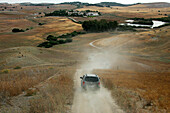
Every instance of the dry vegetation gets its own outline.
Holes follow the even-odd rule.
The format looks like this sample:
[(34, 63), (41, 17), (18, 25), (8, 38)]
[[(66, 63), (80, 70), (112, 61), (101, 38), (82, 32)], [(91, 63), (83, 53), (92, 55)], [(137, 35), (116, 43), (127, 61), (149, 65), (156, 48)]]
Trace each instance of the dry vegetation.
[[(101, 70), (93, 71), (100, 76), (104, 86), (111, 90), (113, 96), (121, 107), (128, 113), (145, 113), (150, 111), (153, 112), (163, 113), (170, 112), (170, 102), (169, 104), (170, 96), (170, 92), (169, 88), (170, 84), (169, 69), (169, 44), (170, 30), (169, 26), (164, 28), (141, 32), (129, 33), (131, 34), (116, 35), (118, 41), (109, 39), (105, 37), (114, 37), (112, 32), (106, 33), (91, 33), (75, 37), (73, 43), (53, 47), (52, 49), (40, 49), (35, 47), (41, 42), (50, 34), (56, 36), (66, 33), (70, 33), (74, 31), (78, 31), (82, 30), (81, 25), (74, 23), (70, 20), (64, 17), (50, 17), (34, 18), (34, 13), (45, 12), (50, 12), (59, 9), (72, 9), (76, 6), (64, 5), (58, 5), (54, 6), (51, 6), (48, 10), (47, 7), (24, 6), (22, 10), (19, 8), (12, 12), (6, 11), (0, 14), (0, 27), (0, 49), (10, 48), (9, 50), (0, 51), (0, 70), (0, 82), (0, 107), (2, 108), (0, 111), (5, 112), (8, 110), (12, 113), (16, 113), (21, 112), (25, 113), (60, 112), (65, 113), (70, 110), (72, 103), (74, 91), (73, 86), (73, 76), (76, 69), (68, 67), (60, 67), (63, 66), (75, 66), (75, 64), (79, 64), (87, 60), (85, 57), (83, 52), (93, 49), (92, 47), (88, 48), (89, 43), (97, 39), (102, 39), (102, 44), (96, 42), (96, 46), (111, 47), (120, 46), (120, 43), (124, 44), (125, 49), (120, 49), (123, 54), (124, 52), (131, 61), (144, 63), (154, 68), (152, 69), (144, 70), (139, 68), (143, 72), (116, 70)], [(76, 18), (77, 20), (98, 19), (105, 18), (109, 20), (118, 20), (123, 21), (127, 18), (132, 17), (142, 17), (146, 18), (161, 17), (165, 15), (158, 15), (159, 13), (166, 14), (170, 14), (169, 8), (152, 8), (141, 5), (135, 5), (137, 6), (123, 7), (114, 7), (108, 8), (104, 7), (85, 7), (77, 10), (97, 10), (103, 13), (107, 13), (100, 17), (88, 18)], [(32, 29), (22, 33), (12, 33), (11, 30), (14, 27), (19, 27), (24, 29), (32, 27)], [(40, 27), (37, 23), (46, 23)], [(13, 69), (17, 66), (21, 66), (21, 68)], [(114, 34), (120, 34), (120, 32), (114, 32)], [(32, 18), (24, 18), (27, 16)], [(18, 48), (11, 48), (12, 47), (20, 47)], [(129, 45), (125, 44), (127, 41)]]
[(0, 32), (1, 33), (11, 32), (13, 28), (18, 28), (27, 29), (25, 28), (35, 27), (36, 25), (37, 24), (33, 22), (26, 19), (10, 19), (12, 20), (6, 19), (8, 20), (5, 19), (4, 21), (4, 19), (0, 21), (0, 27), (1, 25)]
[[(149, 63), (149, 60), (151, 60), (160, 65), (162, 64), (162, 62), (169, 63), (169, 53), (170, 43), (169, 45), (170, 36), (169, 31), (170, 33), (170, 28), (168, 25), (167, 27), (161, 28), (160, 29), (148, 30), (142, 32), (134, 33), (127, 33), (118, 35), (115, 37), (106, 38), (95, 42), (95, 45), (105, 47), (105, 48), (110, 47), (118, 49), (123, 53), (126, 55), (130, 56), (134, 56), (134, 57), (129, 59), (135, 60), (135, 57), (135, 56), (139, 58), (144, 58), (140, 61), (148, 65), (153, 65)], [(159, 69), (161, 69), (165, 67), (164, 65), (163, 67)], [(156, 61), (160, 61), (160, 62), (156, 62)], [(144, 60), (148, 59), (147, 60), (147, 61)], [(155, 64), (154, 69), (156, 65)]]
[[(34, 19), (32, 20), (37, 24), (36, 26), (32, 26), (33, 28), (25, 32), (21, 33), (12, 33), (12, 32), (0, 34), (0, 47), (1, 49), (5, 48), (21, 46), (28, 46), (32, 45), (36, 46), (40, 43), (50, 34), (57, 36), (66, 33), (70, 33), (74, 31), (78, 31), (82, 30), (81, 25), (79, 24), (77, 24), (66, 18), (62, 17), (44, 17), (46, 18)], [(26, 22), (22, 28), (29, 28), (29, 26), (26, 26), (29, 24), (30, 25), (28, 20), (28, 23)], [(40, 22), (44, 22), (46, 24), (42, 26), (38, 26), (39, 21)], [(14, 27), (16, 23), (14, 22), (13, 21), (13, 25), (10, 25)], [(5, 21), (8, 22), (12, 22), (12, 20), (8, 20), (10, 21)], [(22, 24), (25, 21), (21, 21)], [(7, 26), (6, 29), (8, 29)], [(13, 43), (14, 42), (16, 43)]]
[[(169, 99), (170, 92), (169, 88), (170, 84), (169, 59), (169, 47), (170, 49), (169, 42), (169, 26), (159, 29), (152, 30), (150, 31), (146, 31), (134, 34), (135, 33), (117, 35), (116, 37), (112, 37), (99, 40), (99, 41), (95, 42), (95, 45), (104, 47), (108, 48), (110, 47), (118, 49), (129, 58), (124, 60), (127, 62), (126, 64), (123, 59), (121, 60), (122, 66), (127, 65), (133, 68), (133, 71), (128, 71), (120, 70), (123, 68), (118, 68), (118, 70), (113, 69), (111, 70), (97, 70), (93, 72), (101, 76), (104, 86), (111, 90), (113, 96), (117, 102), (126, 112), (131, 113), (144, 113), (148, 112), (161, 113), (166, 113), (170, 111), (170, 106)], [(126, 61), (127, 60), (144, 64), (151, 67), (143, 69), (138, 65), (135, 66), (130, 64), (129, 61)], [(117, 62), (114, 63), (117, 64)]]
[[(64, 68), (60, 67), (60, 68), (53, 67), (55, 66), (45, 67), (44, 66), (35, 69), (29, 68), (28, 69), (11, 71), (8, 75), (6, 74), (2, 74), (4, 75), (0, 78), (2, 82), (0, 84), (0, 89), (1, 93), (0, 98), (2, 104), (0, 112), (5, 112), (3, 111), (16, 113), (21, 112), (26, 113), (31, 112), (29, 113), (36, 112), (34, 113), (51, 112), (62, 112), (64, 113), (69, 110), (72, 103), (73, 97), (73, 80), (72, 80), (74, 72), (74, 69)], [(21, 95), (13, 99), (12, 96), (16, 96), (20, 94)], [(23, 99), (22, 101), (20, 100)], [(15, 109), (14, 111), (12, 110)]]
[(31, 87), (32, 87), (41, 82), (44, 80), (45, 80), (56, 73), (57, 73), (58, 70), (52, 68), (38, 67), (33, 69), (31, 68), (26, 69), (8, 70), (2, 70), (1, 73), (2, 73), (0, 77), (1, 82), (0, 83), (0, 90), (1, 94), (0, 98), (1, 102), (9, 97), (15, 96), (20, 94), (24, 91)]
[(168, 112), (170, 108), (170, 104), (168, 100), (170, 100), (170, 96), (169, 98), (170, 93), (169, 89), (170, 81), (169, 72), (145, 72), (125, 71), (105, 70), (97, 70), (99, 71), (94, 71), (99, 74), (101, 78), (104, 85), (105, 86), (112, 91), (112, 94), (115, 99), (116, 97), (117, 102), (123, 109), (129, 113), (133, 112), (137, 112), (139, 113), (144, 112), (148, 112), (147, 110), (157, 113)]
[[(11, 4), (13, 5), (9, 4), (11, 5), (7, 4), (4, 4), (0, 5), (0, 11), (3, 9), (5, 10), (1, 12), (11, 12), (17, 13), (15, 12), (20, 12), (28, 14), (43, 12), (51, 12), (55, 10), (66, 9), (73, 9), (77, 7), (75, 5), (71, 5), (63, 4), (62, 6), (62, 4), (47, 6), (24, 6), (17, 4)], [(6, 6), (6, 9), (3, 8), (5, 8)], [(11, 10), (12, 8), (12, 11)]]
[(123, 22), (128, 18), (136, 17), (141, 18), (157, 18), (166, 17), (170, 14), (169, 9), (170, 11), (170, 7), (151, 7), (144, 4), (138, 4), (140, 5), (135, 5), (127, 7), (114, 6), (110, 7), (103, 7), (89, 6), (85, 6), (82, 8), (78, 9), (79, 11), (90, 10), (94, 11), (98, 11), (102, 13), (102, 16), (96, 17), (90, 17), (86, 18), (82, 17), (74, 17), (74, 19), (78, 21), (95, 20), (95, 19), (98, 20), (105, 19), (110, 21), (114, 21)]
[[(158, 18), (166, 16), (163, 14), (168, 14), (166, 15), (170, 14), (170, 12), (167, 11), (170, 9), (169, 7), (163, 8), (150, 8), (144, 5), (135, 5), (133, 6), (125, 7), (121, 7), (115, 6), (110, 8), (106, 7), (102, 7), (90, 6), (79, 9), (78, 9), (79, 11), (86, 10), (93, 10), (98, 11), (104, 13), (114, 14), (116, 16), (131, 18), (131, 17), (135, 17), (150, 18)], [(163, 15), (158, 15), (161, 13)], [(159, 11), (161, 12), (158, 12)]]
[(38, 95), (38, 97), (31, 100), (30, 101), (31, 106), (30, 107), (30, 113), (34, 112), (38, 113), (47, 112), (58, 112), (65, 113), (69, 111), (72, 104), (73, 98), (73, 92), (74, 94), (73, 85), (72, 74), (73, 74), (71, 70), (67, 71), (69, 72), (62, 72), (60, 76), (50, 79), (49, 80), (45, 86), (46, 87), (40, 89), (40, 95)]

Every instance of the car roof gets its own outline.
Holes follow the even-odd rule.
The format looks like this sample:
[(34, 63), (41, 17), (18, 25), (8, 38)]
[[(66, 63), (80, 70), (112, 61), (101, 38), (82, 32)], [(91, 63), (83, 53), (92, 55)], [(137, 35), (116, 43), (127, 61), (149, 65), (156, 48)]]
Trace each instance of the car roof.
[(93, 74), (86, 74), (86, 76), (97, 77), (99, 77), (97, 75)]

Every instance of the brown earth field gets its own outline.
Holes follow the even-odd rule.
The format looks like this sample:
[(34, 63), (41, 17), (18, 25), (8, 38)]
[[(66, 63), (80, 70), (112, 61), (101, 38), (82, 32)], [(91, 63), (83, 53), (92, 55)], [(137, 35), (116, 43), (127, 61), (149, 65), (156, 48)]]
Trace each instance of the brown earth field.
[[(131, 113), (166, 113), (170, 112), (170, 92), (169, 88), (170, 84), (170, 26), (159, 28), (133, 32), (129, 31), (114, 31), (98, 33), (91, 33), (83, 34), (73, 37), (73, 42), (54, 46), (51, 48), (41, 48), (37, 47), (38, 44), (45, 41), (46, 37), (51, 34), (52, 35), (57, 36), (75, 31), (81, 31), (83, 30), (80, 24), (75, 23), (65, 17), (50, 17), (34, 18), (30, 14), (44, 10), (37, 7), (38, 10), (33, 11), (24, 7), (21, 18), (18, 18), (18, 15), (7, 11), (0, 14), (0, 27), (0, 53), (0, 112), (5, 113), (40, 113), (44, 112), (51, 113), (74, 113), (75, 105), (85, 103), (91, 105), (89, 98), (90, 99), (101, 97), (99, 103), (96, 99), (93, 103), (92, 110), (96, 110), (93, 107), (99, 108), (99, 110), (104, 110), (109, 111), (113, 104), (117, 111)], [(112, 20), (123, 18), (122, 21), (129, 17), (141, 17), (148, 18), (161, 17), (164, 15), (158, 15), (158, 10), (161, 10), (161, 13), (169, 14), (169, 8), (152, 8), (141, 5), (135, 5), (137, 6), (123, 7), (102, 8), (98, 7), (85, 7), (78, 10), (97, 10), (103, 13), (107, 16), (114, 14), (115, 19)], [(81, 92), (80, 80), (75, 78), (87, 73), (91, 73), (98, 74), (101, 79), (101, 90), (95, 93)], [(12, 33), (11, 30), (16, 27), (24, 29), (29, 28), (27, 31), (19, 33)], [(78, 95), (80, 94), (84, 100), (76, 100)], [(84, 113), (80, 107), (76, 113)], [(96, 111), (91, 111), (89, 107), (89, 112), (94, 113), (99, 113)], [(38, 25), (38, 23), (46, 23), (43, 25)], [(24, 18), (26, 14), (30, 18)], [(16, 12), (21, 14), (20, 9)], [(9, 18), (6, 20), (3, 18)]]

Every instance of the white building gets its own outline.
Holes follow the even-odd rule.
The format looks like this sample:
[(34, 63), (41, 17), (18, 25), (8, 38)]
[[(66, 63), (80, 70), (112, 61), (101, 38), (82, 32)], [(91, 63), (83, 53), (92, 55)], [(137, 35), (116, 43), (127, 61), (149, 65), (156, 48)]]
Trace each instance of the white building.
[(90, 16), (98, 16), (100, 15), (96, 12), (89, 12), (85, 15)]

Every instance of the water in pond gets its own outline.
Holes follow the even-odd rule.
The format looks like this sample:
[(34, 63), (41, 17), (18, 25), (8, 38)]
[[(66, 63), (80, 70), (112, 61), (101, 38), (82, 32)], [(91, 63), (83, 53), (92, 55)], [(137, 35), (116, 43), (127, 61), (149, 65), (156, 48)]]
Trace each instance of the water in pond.
[(152, 19), (153, 25), (147, 25), (137, 24), (133, 24), (131, 23), (135, 21), (133, 20), (127, 20), (125, 21), (126, 23), (127, 24), (123, 23), (119, 25), (123, 25), (133, 26), (140, 27), (138, 26), (142, 27), (146, 27), (153, 28), (161, 26), (167, 23), (165, 22), (153, 20)]
[(167, 23), (165, 22), (153, 20), (152, 23), (153, 21), (153, 26), (150, 28), (158, 27), (163, 25)]

